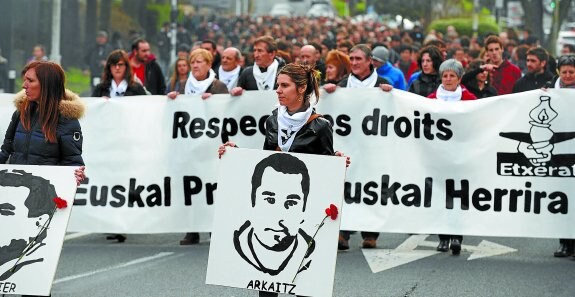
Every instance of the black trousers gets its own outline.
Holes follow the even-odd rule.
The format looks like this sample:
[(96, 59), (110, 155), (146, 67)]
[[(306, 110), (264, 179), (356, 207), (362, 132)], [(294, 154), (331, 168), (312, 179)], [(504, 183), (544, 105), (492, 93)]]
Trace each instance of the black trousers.
[(449, 241), (451, 239), (458, 239), (460, 242), (461, 243), (463, 239), (463, 236), (461, 235), (451, 235), (439, 234), (439, 240), (443, 241), (445, 240)]
[[(377, 232), (361, 232), (362, 239), (371, 238), (378, 240), (377, 239), (379, 235), (379, 233)], [(349, 240), (351, 234), (355, 232), (353, 231), (347, 231), (341, 230), (340, 233), (344, 239)]]

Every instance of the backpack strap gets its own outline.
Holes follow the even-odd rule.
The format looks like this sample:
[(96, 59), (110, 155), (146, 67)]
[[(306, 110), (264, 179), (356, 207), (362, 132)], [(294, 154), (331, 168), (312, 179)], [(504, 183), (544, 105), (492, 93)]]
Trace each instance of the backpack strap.
[(319, 117), (323, 116), (320, 114), (315, 113), (314, 115), (313, 113), (307, 121), (306, 124), (308, 124)]

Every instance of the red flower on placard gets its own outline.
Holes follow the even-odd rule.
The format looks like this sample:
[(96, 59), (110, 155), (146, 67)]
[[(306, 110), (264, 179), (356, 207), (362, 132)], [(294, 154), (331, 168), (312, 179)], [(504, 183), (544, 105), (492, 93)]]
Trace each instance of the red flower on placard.
[(325, 209), (325, 212), (327, 216), (331, 217), (332, 220), (336, 220), (338, 215), (338, 209), (336, 205), (332, 204), (330, 204), (330, 207)]
[[(307, 255), (311, 246), (312, 242), (315, 242), (315, 238), (320, 229), (322, 228), (325, 223), (326, 218), (331, 218), (332, 220), (336, 220), (338, 215), (338, 209), (336, 205), (332, 204), (331, 203), (329, 207), (325, 209), (325, 213), (326, 215), (322, 220), (318, 226), (313, 236), (312, 237), (311, 241), (309, 241), (307, 249), (305, 255)], [(311, 262), (311, 260), (304, 265), (303, 266), (304, 259), (305, 261), (305, 256), (304, 257), (300, 263), (298, 270), (292, 280), (292, 284), (294, 283), (296, 278), (299, 273), (305, 270), (307, 270)]]
[(59, 197), (55, 197), (54, 199), (53, 197), (53, 201), (56, 205), (57, 210), (58, 209), (62, 209), (67, 207), (67, 201)]

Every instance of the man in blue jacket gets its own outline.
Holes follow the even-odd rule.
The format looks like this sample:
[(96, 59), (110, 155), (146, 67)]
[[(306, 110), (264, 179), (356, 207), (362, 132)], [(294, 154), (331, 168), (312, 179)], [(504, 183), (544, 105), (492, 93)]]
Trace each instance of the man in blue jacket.
[(389, 61), (389, 50), (383, 46), (377, 46), (372, 50), (373, 58), (372, 56), (373, 63), (377, 73), (380, 77), (385, 78), (394, 88), (403, 90), (407, 90), (405, 79), (402, 71), (394, 67)]

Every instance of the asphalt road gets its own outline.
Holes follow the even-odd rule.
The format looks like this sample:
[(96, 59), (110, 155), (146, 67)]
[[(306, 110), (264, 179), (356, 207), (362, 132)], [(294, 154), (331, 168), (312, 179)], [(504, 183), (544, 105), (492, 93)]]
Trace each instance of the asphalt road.
[[(407, 256), (425, 252), (432, 255), (396, 267), (373, 273), (360, 246), (359, 235), (352, 235), (350, 251), (338, 253), (335, 281), (334, 296), (392, 296), (396, 297), (469, 296), (575, 296), (575, 260), (554, 258), (552, 254), (557, 245), (557, 240), (545, 239), (465, 237), (463, 253), (459, 256), (452, 256), (447, 253), (435, 253), (431, 243), (437, 241), (436, 236), (428, 236), (427, 242), (403, 254)], [(209, 234), (201, 234), (201, 244), (193, 246), (178, 246), (183, 234), (132, 235), (122, 244), (106, 241), (103, 234), (89, 234), (84, 236), (65, 240), (53, 288), (52, 296), (204, 296), (257, 296), (257, 292), (204, 284), (209, 250)], [(396, 261), (392, 250), (405, 243), (410, 236), (405, 234), (382, 234), (378, 242), (379, 250), (375, 251), (383, 261)], [(484, 240), (517, 250), (500, 255), (469, 260), (474, 250)]]

